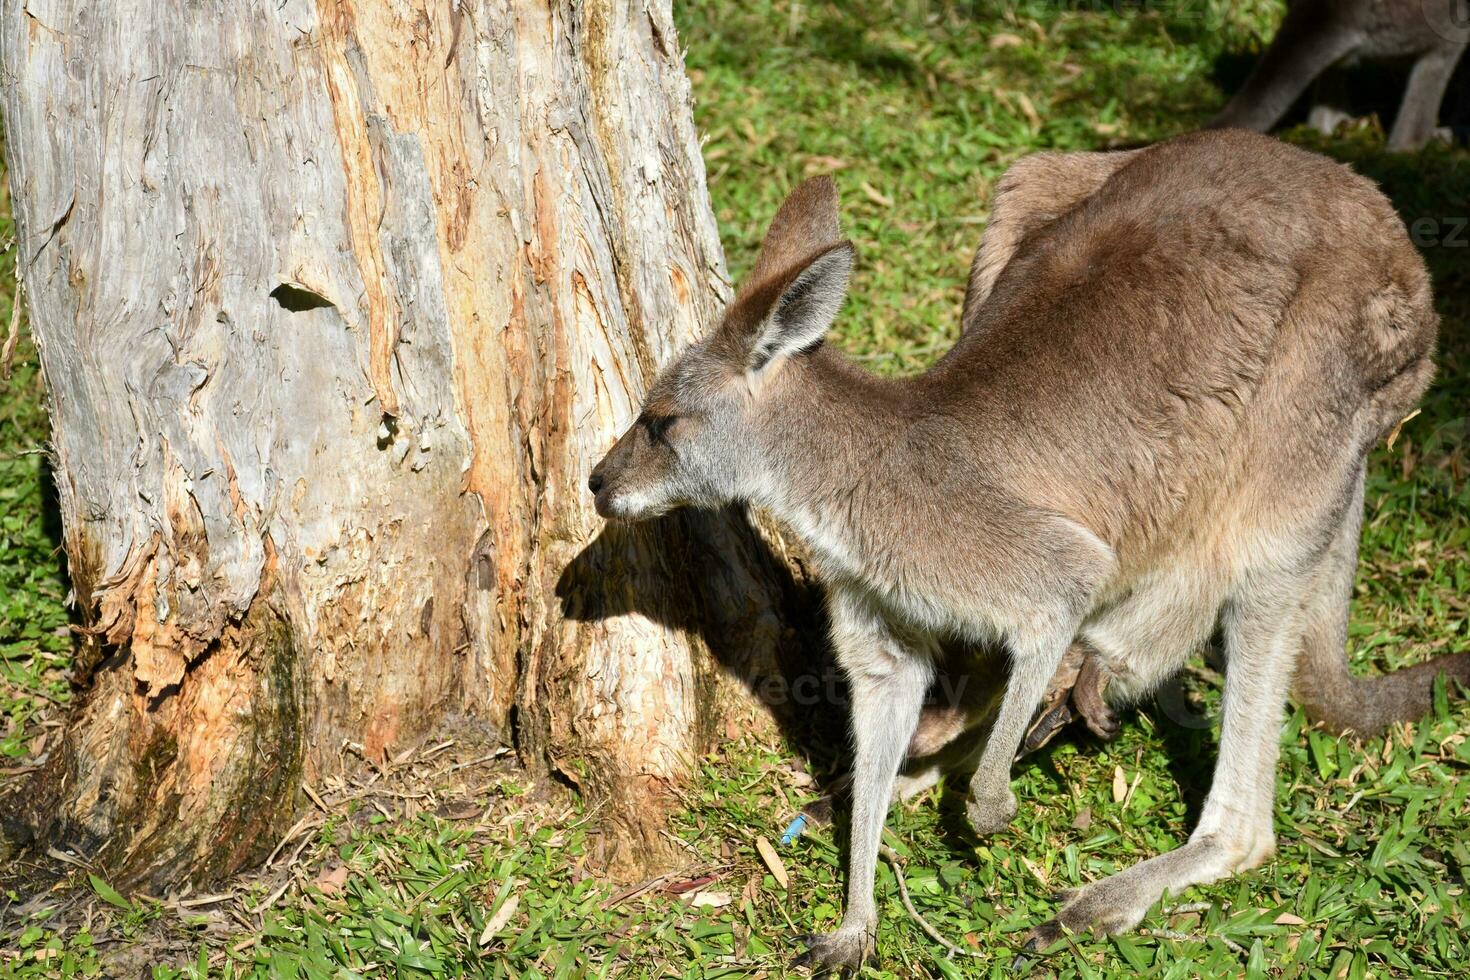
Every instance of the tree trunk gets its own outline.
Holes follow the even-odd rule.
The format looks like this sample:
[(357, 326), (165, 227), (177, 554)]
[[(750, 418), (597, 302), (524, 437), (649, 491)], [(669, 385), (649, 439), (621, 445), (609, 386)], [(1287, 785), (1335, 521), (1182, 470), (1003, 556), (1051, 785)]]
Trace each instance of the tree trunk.
[(156, 887), (221, 876), (264, 856), (294, 819), (302, 788), (352, 763), (345, 746), (376, 760), (394, 756), (452, 716), (514, 743), (527, 765), (568, 779), (608, 805), (618, 870), (658, 861), (660, 814), (713, 735), (755, 712), (746, 685), (771, 671), (791, 639), (781, 624), (794, 581), (739, 514), (677, 518), (637, 531), (602, 529), (583, 486), (590, 466), (632, 416), (659, 363), (715, 315), (728, 291), (668, 0), (341, 0), (164, 4), (149, 0), (2, 0), (5, 126), (23, 277), (48, 388), (65, 545), (83, 630), (78, 703), (64, 745), (4, 809), (41, 844), (75, 847), (123, 881)]

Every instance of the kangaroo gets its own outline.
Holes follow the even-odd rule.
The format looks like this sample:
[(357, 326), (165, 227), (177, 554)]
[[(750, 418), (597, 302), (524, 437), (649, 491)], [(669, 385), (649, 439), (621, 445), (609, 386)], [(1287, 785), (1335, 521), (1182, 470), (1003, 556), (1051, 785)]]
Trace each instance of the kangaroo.
[[(636, 421), (589, 474), (597, 512), (609, 520), (644, 520), (677, 507), (747, 503), (766, 509), (804, 541), (827, 588), (832, 640), (852, 691), (853, 783), (846, 912), (835, 932), (809, 940), (806, 964), (851, 970), (876, 953), (875, 865), (887, 809), (946, 640), (1006, 651), (1011, 668), (971, 782), (967, 816), (979, 834), (1000, 832), (1016, 812), (1009, 771), (1043, 693), (1076, 640), (1097, 654), (1119, 693), (1145, 692), (1170, 676), (1218, 628), (1227, 657), (1220, 759), (1199, 824), (1183, 846), (1078, 890), (1027, 941), (1043, 944), (1067, 929), (1130, 930), (1163, 894), (1256, 867), (1274, 853), (1274, 775), (1284, 702), (1296, 668), (1345, 673), (1343, 628), (1358, 539), (1366, 452), (1412, 408), (1432, 377), (1436, 326), (1427, 273), (1394, 210), (1372, 184), (1338, 163), (1253, 133), (1225, 130), (1195, 133), (1128, 153), (1045, 156), (1022, 161), (976, 258), (959, 341), (926, 372), (906, 378), (873, 377), (823, 341), (844, 300), (855, 252), (840, 232), (835, 184), (823, 177), (798, 185), (775, 215), (754, 266), (718, 324), (659, 374)], [(999, 220), (1028, 194), (1051, 202), (1015, 224)], [(1439, 664), (1470, 681), (1464, 657)], [(1034, 190), (1056, 174), (1064, 193)]]
[[(1243, 87), (1209, 125), (1213, 127), (1238, 127), (1264, 132), (1273, 127), (1314, 80), (1333, 65), (1361, 60), (1412, 60), (1412, 66), (1402, 101), (1388, 140), (1388, 149), (1397, 151), (1417, 149), (1435, 135), (1439, 111), (1446, 87), (1470, 37), (1470, 0), (1289, 0), (1287, 15), (1274, 39)], [(1339, 113), (1313, 111), (1321, 129)]]

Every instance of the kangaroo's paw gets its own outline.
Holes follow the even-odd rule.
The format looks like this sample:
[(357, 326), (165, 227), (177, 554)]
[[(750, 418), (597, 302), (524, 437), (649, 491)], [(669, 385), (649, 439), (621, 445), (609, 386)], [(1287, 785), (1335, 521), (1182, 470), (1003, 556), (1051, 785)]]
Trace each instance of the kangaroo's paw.
[(877, 964), (876, 947), (872, 931), (865, 929), (839, 929), (834, 932), (801, 937), (807, 949), (793, 960), (792, 966), (810, 968), (814, 975), (820, 976), (834, 973), (841, 975), (858, 972), (865, 963)]
[(972, 797), (967, 805), (967, 816), (972, 827), (978, 835), (987, 835), (1000, 832), (1007, 828), (1017, 813), (1017, 799), (1007, 787), (1004, 796)]
[(1099, 657), (1090, 657), (1083, 665), (1079, 672), (1078, 680), (1071, 693), (1072, 701), (1092, 732), (1105, 741), (1110, 741), (1119, 734), (1121, 723), (1105, 699), (1105, 693), (1112, 675)]
[(1113, 710), (1104, 702), (1100, 702), (1084, 715), (1088, 728), (1099, 738), (1104, 741), (1112, 741), (1118, 736), (1121, 730), (1121, 721)]

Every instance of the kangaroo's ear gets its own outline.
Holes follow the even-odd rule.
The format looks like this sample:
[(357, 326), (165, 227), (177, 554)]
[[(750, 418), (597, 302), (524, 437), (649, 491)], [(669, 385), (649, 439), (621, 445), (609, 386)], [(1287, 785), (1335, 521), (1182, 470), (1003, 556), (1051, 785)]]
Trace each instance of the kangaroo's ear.
[(774, 360), (812, 349), (819, 345), (835, 319), (846, 296), (855, 250), (850, 242), (841, 241), (813, 255), (791, 275), (777, 295), (769, 313), (754, 331), (745, 366), (747, 370), (759, 370)]
[(792, 191), (773, 219), (756, 262), (726, 314), (717, 338), (719, 348), (738, 370), (758, 370), (776, 358), (812, 348), (820, 343), (844, 300), (854, 254), (852, 244), (842, 239), (838, 219), (836, 186), (829, 176), (809, 179)]
[(791, 192), (778, 210), (766, 233), (757, 259), (746, 279), (742, 294), (774, 278), (780, 277), (815, 254), (843, 240), (839, 224), (837, 188), (831, 176), (820, 176), (806, 180)]

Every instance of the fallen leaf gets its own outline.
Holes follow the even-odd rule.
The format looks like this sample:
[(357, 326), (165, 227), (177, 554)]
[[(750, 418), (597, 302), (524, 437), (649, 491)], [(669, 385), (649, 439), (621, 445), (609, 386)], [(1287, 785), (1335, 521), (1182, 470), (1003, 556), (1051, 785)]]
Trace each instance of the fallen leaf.
[(1115, 771), (1112, 783), (1112, 796), (1115, 803), (1121, 803), (1125, 798), (1127, 794), (1128, 785), (1126, 777), (1121, 767), (1115, 767)]
[(664, 891), (672, 895), (678, 895), (696, 891), (716, 881), (718, 876), (714, 874), (705, 874), (673, 882), (665, 886)]
[(498, 910), (487, 923), (478, 940), (478, 946), (486, 946), (500, 930), (507, 924), (518, 909), (520, 898), (519, 892), (512, 892)]
[(807, 772), (803, 769), (796, 766), (788, 766), (788, 780), (793, 787), (804, 789), (812, 787), (815, 783), (814, 778)]
[(1026, 94), (1022, 92), (1015, 93), (1021, 109), (1031, 125), (1035, 130), (1041, 128), (1041, 120), (1039, 115), (1032, 102)]
[(442, 804), (436, 811), (438, 816), (447, 820), (457, 821), (471, 819), (477, 817), (482, 813), (484, 808), (472, 800), (458, 800)]
[(789, 878), (784, 864), (772, 845), (764, 836), (758, 836), (755, 843), (758, 852), (769, 870), (780, 886), (784, 889), (789, 889)]
[(1142, 778), (1142, 771), (1140, 770), (1135, 776), (1127, 788), (1122, 807), (1126, 810), (1130, 805), (1135, 792)]
[(720, 908), (731, 904), (733, 898), (728, 892), (716, 891), (701, 891), (692, 895), (689, 899), (689, 904), (693, 907), (701, 907)]
[(326, 870), (317, 877), (315, 884), (322, 894), (329, 896), (334, 895), (340, 892), (349, 875), (349, 868), (345, 865), (339, 865), (329, 870)]
[(742, 904), (748, 904), (754, 902), (759, 893), (760, 887), (760, 879), (758, 875), (751, 875), (742, 889)]
[(1421, 413), (1421, 409), (1417, 408), (1411, 412), (1395, 424), (1387, 439), (1386, 448), (1391, 451), (1400, 435), (1404, 425)]
[(803, 169), (805, 174), (810, 175), (829, 172), (844, 169), (848, 166), (847, 162), (839, 158), (828, 156), (817, 155), (808, 157), (804, 162)]

